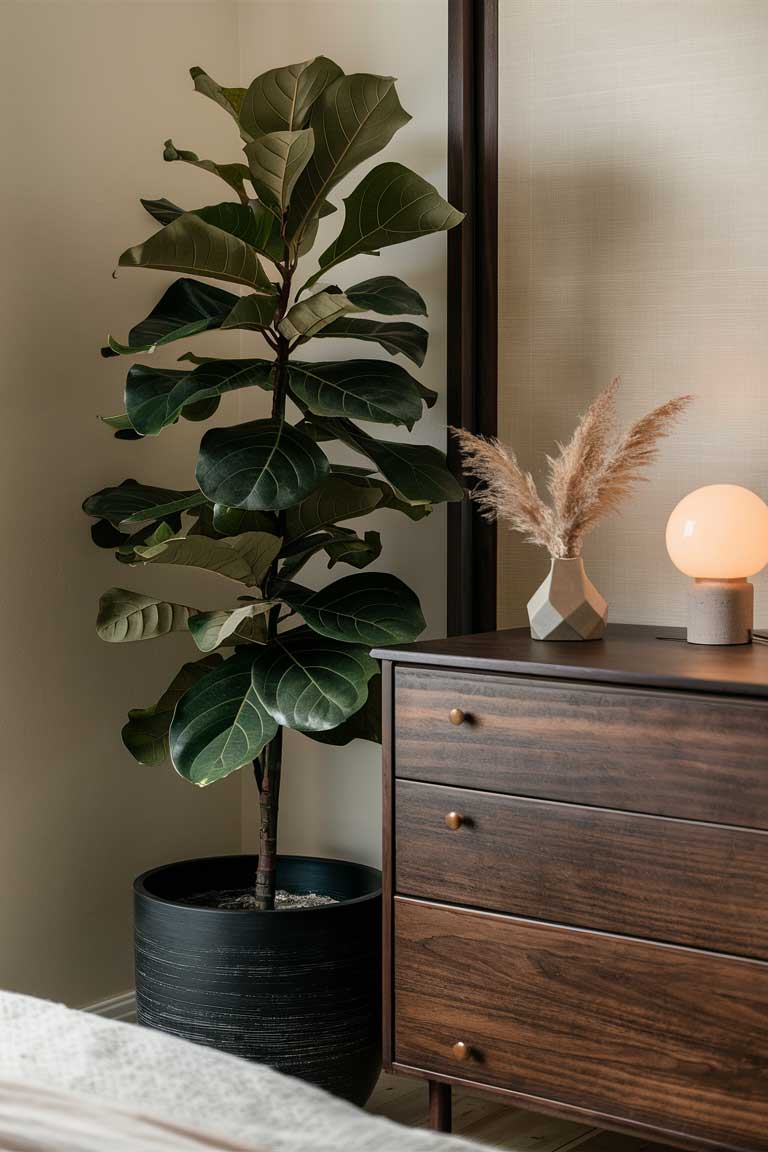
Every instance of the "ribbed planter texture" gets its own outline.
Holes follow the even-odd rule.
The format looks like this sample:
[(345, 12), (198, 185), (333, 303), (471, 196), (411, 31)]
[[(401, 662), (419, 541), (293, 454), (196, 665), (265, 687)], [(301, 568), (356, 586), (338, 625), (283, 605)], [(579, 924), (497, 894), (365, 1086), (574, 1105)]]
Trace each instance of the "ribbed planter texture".
[(253, 883), (257, 862), (256, 856), (227, 856), (181, 862), (149, 871), (134, 881), (137, 1015), (139, 1023), (267, 1065), (306, 1080), (362, 1106), (378, 1079), (381, 1063), (381, 874), (373, 868), (351, 862), (284, 855), (278, 858), (277, 887), (298, 893), (313, 891), (336, 898), (340, 903), (315, 908), (262, 911), (210, 909), (182, 903), (200, 892), (246, 888)]
[(597, 639), (603, 636), (607, 622), (608, 604), (588, 578), (581, 557), (551, 560), (550, 572), (527, 604), (532, 639), (555, 641), (572, 641)]

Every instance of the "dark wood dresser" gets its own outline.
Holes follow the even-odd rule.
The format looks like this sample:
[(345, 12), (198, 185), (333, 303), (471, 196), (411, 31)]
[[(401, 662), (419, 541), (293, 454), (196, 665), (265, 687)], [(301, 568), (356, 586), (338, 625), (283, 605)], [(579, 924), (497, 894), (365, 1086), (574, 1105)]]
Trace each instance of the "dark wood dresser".
[(384, 1048), (386, 1069), (428, 1078), (432, 1126), (450, 1129), (451, 1084), (482, 1086), (521, 1105), (692, 1149), (768, 1150), (768, 646), (690, 647), (671, 630), (617, 625), (600, 642), (540, 643), (518, 630), (377, 650), (384, 671)]

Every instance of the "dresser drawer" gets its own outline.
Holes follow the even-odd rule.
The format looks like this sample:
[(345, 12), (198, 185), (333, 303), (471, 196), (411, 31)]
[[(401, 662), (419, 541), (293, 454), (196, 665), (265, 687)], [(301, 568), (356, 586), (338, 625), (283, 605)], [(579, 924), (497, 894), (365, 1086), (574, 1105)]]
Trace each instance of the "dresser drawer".
[(400, 780), (396, 787), (396, 890), (402, 894), (469, 905), (550, 921), (768, 959), (768, 833), (526, 799)]
[(768, 1150), (768, 966), (761, 963), (476, 912), (395, 900), (395, 1063), (510, 1090), (550, 1104), (577, 1107), (609, 1123), (611, 1118), (656, 1129), (662, 1137), (708, 1141), (722, 1149)]
[[(768, 829), (768, 703), (729, 699), (700, 694), (644, 691), (502, 675), (474, 674), (398, 666), (395, 673), (395, 775), (416, 780), (669, 816)], [(456, 708), (465, 714), (462, 723), (451, 723), (450, 712)]]

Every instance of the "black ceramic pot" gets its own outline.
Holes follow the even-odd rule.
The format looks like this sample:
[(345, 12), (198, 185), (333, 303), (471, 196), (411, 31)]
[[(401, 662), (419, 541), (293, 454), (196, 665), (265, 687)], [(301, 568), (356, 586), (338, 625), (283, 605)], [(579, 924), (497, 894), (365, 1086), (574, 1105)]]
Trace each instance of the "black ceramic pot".
[(381, 1063), (381, 874), (373, 868), (351, 862), (284, 855), (278, 858), (277, 886), (297, 893), (313, 891), (336, 898), (340, 903), (313, 908), (271, 911), (221, 910), (183, 904), (183, 900), (205, 891), (247, 888), (254, 882), (256, 856), (227, 856), (181, 862), (146, 872), (134, 882), (137, 1014), (139, 1023), (258, 1062), (309, 1081), (362, 1106), (376, 1083)]

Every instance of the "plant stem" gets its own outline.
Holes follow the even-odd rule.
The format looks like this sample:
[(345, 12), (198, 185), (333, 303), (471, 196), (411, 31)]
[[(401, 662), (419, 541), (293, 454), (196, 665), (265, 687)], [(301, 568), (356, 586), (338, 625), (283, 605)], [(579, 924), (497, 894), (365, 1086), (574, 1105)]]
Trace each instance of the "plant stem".
[(260, 794), (260, 822), (259, 855), (255, 887), (256, 906), (262, 910), (272, 910), (274, 905), (277, 853), (277, 830), (281, 773), (282, 741), (281, 727), (274, 739), (267, 745), (262, 754), (262, 763), (263, 767)]
[[(259, 854), (255, 885), (256, 906), (261, 910), (274, 910), (276, 875), (278, 821), (282, 755), (282, 728), (278, 728), (277, 736), (263, 749), (261, 756), (261, 774), (257, 770), (256, 777), (260, 782)], [(276, 353), (273, 383), (272, 420), (284, 420), (288, 373), (287, 369), (290, 351), (289, 341), (276, 330), (273, 334)], [(287, 310), (290, 299), (292, 279), (295, 268), (286, 243), (283, 262), (278, 266), (282, 281), (274, 322), (275, 329)], [(269, 613), (267, 636), (270, 642), (277, 636), (281, 606), (277, 604)], [(264, 582), (264, 589), (267, 596), (277, 573), (277, 559), (271, 566)], [(278, 513), (278, 534), (282, 536), (284, 529), (284, 512)]]
[(293, 276), (297, 264), (291, 258), (289, 247), (286, 242), (283, 261), (278, 267), (282, 283), (273, 323), (275, 330), (276, 355), (273, 388), (272, 420), (280, 420), (284, 419), (287, 381), (287, 368), (290, 351), (290, 341), (280, 333), (277, 327), (287, 311), (289, 303)]

